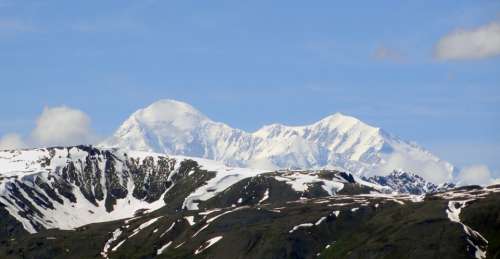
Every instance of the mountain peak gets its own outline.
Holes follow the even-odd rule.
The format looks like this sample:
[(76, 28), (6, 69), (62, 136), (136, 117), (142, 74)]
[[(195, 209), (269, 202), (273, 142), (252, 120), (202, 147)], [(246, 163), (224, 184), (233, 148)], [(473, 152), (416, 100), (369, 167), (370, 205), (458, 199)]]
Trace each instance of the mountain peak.
[(164, 99), (155, 102), (145, 108), (138, 111), (133, 115), (135, 118), (149, 122), (163, 122), (184, 121), (187, 119), (208, 119), (205, 115), (189, 104), (180, 101), (169, 99)]
[[(182, 147), (181, 143), (188, 143), (192, 142), (193, 136), (193, 132), (205, 125), (211, 123), (211, 120), (191, 105), (180, 101), (168, 99), (164, 99), (155, 102), (150, 105), (135, 112), (121, 125), (113, 136), (99, 145), (106, 147), (121, 147), (126, 149), (142, 151), (154, 151), (171, 154), (176, 153), (175, 150)], [(197, 155), (204, 153), (200, 152), (193, 153)]]
[(356, 127), (362, 128), (368, 130), (377, 131), (380, 129), (377, 127), (375, 127), (367, 124), (355, 117), (343, 114), (339, 112), (337, 112), (324, 118), (312, 125), (319, 125), (331, 127), (340, 129), (342, 132), (342, 129), (346, 129)]
[(100, 145), (135, 150), (160, 152), (172, 155), (184, 155), (219, 160), (231, 166), (254, 167), (265, 169), (290, 168), (312, 169), (325, 168), (340, 168), (359, 175), (370, 176), (377, 174), (386, 174), (397, 168), (415, 172), (423, 165), (433, 170), (418, 170), (419, 175), (432, 182), (439, 183), (451, 180), (452, 165), (439, 159), (426, 150), (385, 133), (379, 128), (369, 125), (354, 117), (339, 113), (335, 113), (311, 125), (297, 126), (289, 126), (278, 124), (267, 125), (252, 134), (211, 120), (189, 104), (173, 100), (160, 100), (134, 113), (119, 129), (112, 137)]
[(416, 195), (419, 195), (427, 193), (433, 193), (442, 189), (439, 186), (428, 181), (427, 181), (419, 175), (401, 170), (394, 170), (393, 172), (385, 176), (375, 176), (363, 179), (367, 181), (384, 186), (386, 186), (398, 193), (408, 193)]

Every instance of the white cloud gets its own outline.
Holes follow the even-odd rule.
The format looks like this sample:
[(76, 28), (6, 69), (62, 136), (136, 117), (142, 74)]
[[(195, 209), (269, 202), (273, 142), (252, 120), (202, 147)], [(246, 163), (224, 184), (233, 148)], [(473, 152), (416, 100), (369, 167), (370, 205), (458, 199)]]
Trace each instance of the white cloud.
[(13, 133), (12, 133), (4, 135), (1, 139), (0, 137), (0, 150), (13, 149), (19, 149), (27, 147), (21, 136), (17, 134)]
[(442, 60), (476, 59), (492, 57), (500, 54), (500, 22), (494, 22), (469, 30), (463, 29), (458, 29), (448, 34), (441, 38), (435, 47), (435, 57)]
[(86, 144), (91, 143), (96, 140), (95, 136), (90, 128), (91, 121), (88, 115), (79, 110), (70, 108), (65, 106), (60, 107), (46, 108), (44, 110), (37, 120), (36, 127), (32, 132), (32, 140), (35, 145), (49, 146), (54, 145), (67, 145)]
[(461, 185), (489, 185), (499, 181), (499, 179), (492, 179), (490, 170), (487, 166), (483, 165), (472, 165), (463, 168), (460, 172), (457, 177), (457, 183)]
[(385, 60), (397, 62), (403, 61), (403, 57), (401, 53), (393, 49), (387, 47), (381, 46), (374, 50), (373, 57), (379, 60)]
[(394, 170), (401, 170), (409, 172), (414, 173), (433, 183), (438, 184), (452, 181), (452, 171), (448, 164), (443, 161), (439, 162), (435, 162), (430, 160), (426, 160), (424, 156), (421, 160), (419, 154), (411, 154), (409, 155), (401, 153), (395, 153), (391, 154), (384, 158), (387, 161), (377, 170), (376, 174), (385, 175), (390, 173)]

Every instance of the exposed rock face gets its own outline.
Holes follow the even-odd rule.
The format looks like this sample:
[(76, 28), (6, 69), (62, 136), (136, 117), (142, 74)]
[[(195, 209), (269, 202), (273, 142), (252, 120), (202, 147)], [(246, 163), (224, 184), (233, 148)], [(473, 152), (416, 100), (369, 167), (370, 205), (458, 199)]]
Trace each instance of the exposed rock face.
[[(439, 187), (428, 185), (422, 178), (406, 173), (398, 172), (384, 178), (377, 178), (383, 185), (364, 180), (353, 174), (332, 170), (291, 170), (269, 171), (228, 167), (218, 162), (196, 158), (164, 156), (160, 154), (80, 146), (72, 147), (0, 152), (0, 258), (283, 258), (482, 258), (499, 254), (500, 226), (496, 220), (500, 215), (500, 186), (469, 186), (439, 192)], [(397, 193), (391, 188), (416, 193), (424, 190), (432, 193), (417, 195)]]
[(161, 197), (173, 183), (170, 178), (175, 172), (176, 160), (172, 158), (155, 154), (144, 154), (136, 153), (131, 155), (117, 150), (99, 149), (88, 146), (78, 146), (65, 148), (52, 148), (18, 151), (8, 151), (0, 152), (1, 165), (0, 196), (0, 202), (9, 209), (12, 214), (20, 218), (31, 232), (50, 227), (70, 228), (84, 224), (133, 215), (134, 211), (140, 209), (154, 209), (162, 206)]
[(455, 185), (451, 183), (445, 183), (441, 185), (437, 185), (427, 181), (421, 177), (415, 174), (407, 172), (399, 171), (394, 171), (390, 174), (385, 176), (374, 176), (363, 179), (365, 180), (383, 186), (387, 186), (393, 191), (400, 193), (406, 193), (418, 195), (429, 193), (433, 193), (441, 191), (445, 191), (451, 189), (455, 187)]
[[(263, 188), (281, 191), (268, 193), (270, 200), (291, 201), (301, 197), (322, 197), (334, 195), (341, 192), (358, 193), (370, 190), (386, 191), (382, 186), (359, 184), (353, 175), (337, 171), (281, 171), (269, 172), (252, 169), (230, 168), (213, 161), (183, 157), (170, 157), (154, 153), (127, 151), (119, 149), (96, 148), (89, 146), (76, 146), (0, 152), (0, 204), (31, 233), (50, 228), (71, 229), (87, 224), (124, 218), (165, 207), (168, 211), (188, 210), (214, 206), (230, 206), (234, 204), (256, 204)], [(238, 199), (221, 200), (211, 199), (221, 192), (227, 192), (233, 190), (238, 192)], [(233, 189), (241, 185), (243, 189)]]

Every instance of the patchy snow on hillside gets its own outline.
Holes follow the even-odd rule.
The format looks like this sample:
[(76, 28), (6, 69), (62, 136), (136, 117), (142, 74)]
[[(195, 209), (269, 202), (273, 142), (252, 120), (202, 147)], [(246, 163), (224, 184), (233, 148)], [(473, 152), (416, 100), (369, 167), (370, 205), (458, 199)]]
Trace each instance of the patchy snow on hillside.
[(208, 240), (193, 253), (196, 255), (202, 253), (202, 252), (215, 244), (220, 241), (223, 237), (224, 236), (217, 236)]

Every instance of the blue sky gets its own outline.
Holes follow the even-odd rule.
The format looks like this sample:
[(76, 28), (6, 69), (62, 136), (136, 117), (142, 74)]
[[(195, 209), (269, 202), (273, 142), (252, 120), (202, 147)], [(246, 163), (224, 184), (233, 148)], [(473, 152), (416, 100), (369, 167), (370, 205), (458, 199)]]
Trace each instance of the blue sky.
[(274, 122), (297, 125), (310, 123), (335, 112), (342, 112), (384, 129), (405, 139), (413, 140), (456, 165), (485, 164), (499, 177), (500, 167), (500, 58), (497, 54), (473, 58), (439, 58), (436, 53), (436, 45), (444, 37), (458, 30), (473, 30), (500, 21), (500, 1), (494, 1), (300, 1), (49, 1), (0, 0), (0, 136), (14, 132), (28, 137), (44, 108), (64, 105), (83, 111), (91, 118), (94, 131), (101, 136), (110, 135), (132, 112), (161, 98), (177, 99), (192, 104), (213, 119), (250, 131)]

